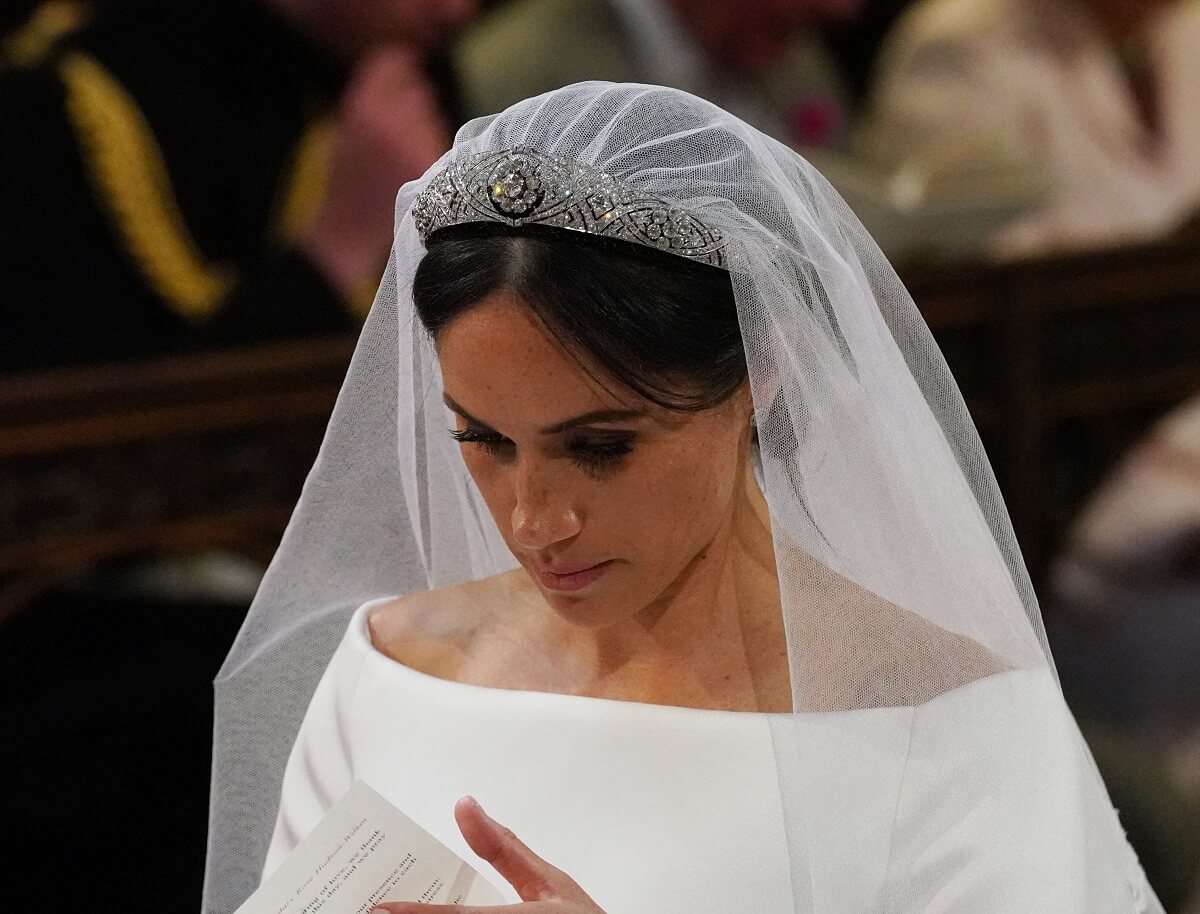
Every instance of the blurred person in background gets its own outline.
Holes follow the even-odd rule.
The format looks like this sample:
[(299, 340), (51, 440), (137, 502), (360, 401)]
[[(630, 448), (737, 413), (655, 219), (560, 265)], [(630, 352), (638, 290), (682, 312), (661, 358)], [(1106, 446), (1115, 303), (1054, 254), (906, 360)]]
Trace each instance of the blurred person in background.
[(1194, 398), (1167, 415), (1137, 444), (1098, 490), (1075, 521), (1053, 573), (1053, 596), (1059, 612), (1048, 618), (1059, 669), (1068, 697), (1108, 731), (1109, 745), (1122, 740), (1141, 744), (1141, 756), (1128, 758), (1128, 769), (1145, 768), (1153, 756), (1175, 793), (1184, 795), (1174, 810), (1160, 809), (1158, 823), (1175, 821), (1174, 875), (1159, 880), (1186, 889), (1192, 883), (1194, 899), (1188, 913), (1200, 912), (1200, 768), (1200, 626), (1200, 398)]
[[(781, 141), (805, 148), (835, 146), (842, 141), (848, 118), (848, 97), (832, 57), (823, 49), (818, 30), (826, 25), (855, 18), (863, 0), (659, 0), (509, 0), (484, 17), (461, 38), (452, 57), (465, 108), (471, 116), (494, 113), (519, 100), (575, 82), (592, 79), (653, 83), (685, 90), (716, 103)], [(564, 43), (577, 50), (564, 52)]]
[[(474, 10), (473, 0), (199, 0), (187, 3), (110, 1), (90, 6), (55, 3), (5, 35), (0, 48), (0, 365), (8, 372), (164, 354), (202, 345), (226, 345), (355, 328), (360, 288), (374, 288), (391, 246), (394, 196), (401, 183), (422, 173), (449, 145), (454, 114), (447, 80), (428, 61)], [(4, 825), (17, 839), (5, 860), (9, 870), (36, 877), (54, 860), (80, 884), (103, 887), (91, 908), (137, 912), (166, 904), (195, 909), (202, 879), (212, 717), (212, 680), (240, 625), (262, 569), (250, 562), (209, 554), (108, 566), (56, 586), (0, 621), (0, 730), (13, 749), (5, 770)], [(5, 900), (14, 909), (45, 903), (45, 888), (37, 878), (25, 878)], [(104, 894), (132, 851), (138, 855), (135, 878), (123, 879), (111, 904)]]
[(902, 17), (882, 50), (867, 114), (856, 137), (856, 150), (866, 161), (895, 178), (896, 192), (912, 206), (931, 200), (976, 200), (981, 206), (1009, 198), (1025, 198), (1024, 212), (986, 240), (987, 248), (1004, 257), (1154, 238), (1187, 222), (1200, 202), (1200, 4), (1193, 0), (921, 0)]
[[(1056, 573), (1059, 596), (1079, 612), (1095, 619), (1105, 618), (1114, 606), (1156, 589), (1179, 587), (1190, 590), (1193, 602), (1194, 656), (1200, 660), (1200, 398), (1194, 398), (1170, 413), (1132, 450), (1092, 498), (1075, 523)], [(1200, 713), (1200, 691), (1196, 709)]]
[(110, 0), (89, 5), (55, 2), (36, 10), (26, 29), (10, 35), (0, 88), (0, 270), (7, 307), (0, 321), (6, 371), (157, 355), (196, 346), (268, 340), (354, 328), (388, 253), (394, 191), (424, 170), (448, 147), (455, 115), (451, 80), (430, 62), (449, 36), (475, 13), (475, 0), (209, 0), (185, 3)]

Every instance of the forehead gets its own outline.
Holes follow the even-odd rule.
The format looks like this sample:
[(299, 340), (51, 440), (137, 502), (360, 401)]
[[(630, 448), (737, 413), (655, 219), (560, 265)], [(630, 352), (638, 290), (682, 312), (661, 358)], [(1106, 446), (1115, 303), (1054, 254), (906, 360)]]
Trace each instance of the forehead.
[(438, 336), (437, 349), (446, 393), (480, 420), (537, 423), (601, 409), (645, 408), (647, 404), (631, 392), (606, 379), (602, 382), (559, 343), (520, 299), (506, 289), (493, 293), (445, 327)]

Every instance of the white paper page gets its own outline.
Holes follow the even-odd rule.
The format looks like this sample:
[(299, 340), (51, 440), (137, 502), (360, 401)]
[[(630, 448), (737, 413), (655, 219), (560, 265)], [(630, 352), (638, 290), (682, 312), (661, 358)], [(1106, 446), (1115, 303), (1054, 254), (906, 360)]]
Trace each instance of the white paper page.
[(360, 780), (331, 808), (323, 819), (235, 914), (365, 914), (380, 901), (416, 901), (431, 904), (503, 905), (502, 895), (461, 858)]

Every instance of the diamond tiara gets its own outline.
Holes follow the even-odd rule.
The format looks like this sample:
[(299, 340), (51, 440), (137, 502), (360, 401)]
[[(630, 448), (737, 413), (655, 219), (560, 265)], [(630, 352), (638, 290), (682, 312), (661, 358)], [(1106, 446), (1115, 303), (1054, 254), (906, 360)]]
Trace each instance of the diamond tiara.
[(727, 267), (722, 235), (693, 216), (661, 200), (645, 196), (622, 181), (594, 167), (576, 161), (545, 155), (525, 146), (497, 152), (474, 154), (440, 172), (414, 202), (412, 213), (423, 245), (433, 233), (448, 226), (478, 222), (495, 222), (511, 226), (545, 225), (632, 242), (722, 268)]

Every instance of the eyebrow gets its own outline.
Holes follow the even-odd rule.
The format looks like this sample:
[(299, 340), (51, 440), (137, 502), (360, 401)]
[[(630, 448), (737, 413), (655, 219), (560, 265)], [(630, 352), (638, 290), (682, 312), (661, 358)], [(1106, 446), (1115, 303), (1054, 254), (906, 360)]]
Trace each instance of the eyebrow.
[[(642, 418), (648, 414), (643, 409), (601, 409), (588, 412), (556, 424), (541, 429), (541, 434), (546, 435), (560, 434), (578, 427), (599, 423), (625, 421)], [(444, 394), (443, 398), (446, 406), (467, 421), (485, 428), (490, 428), (489, 424), (474, 417), (448, 395)]]

